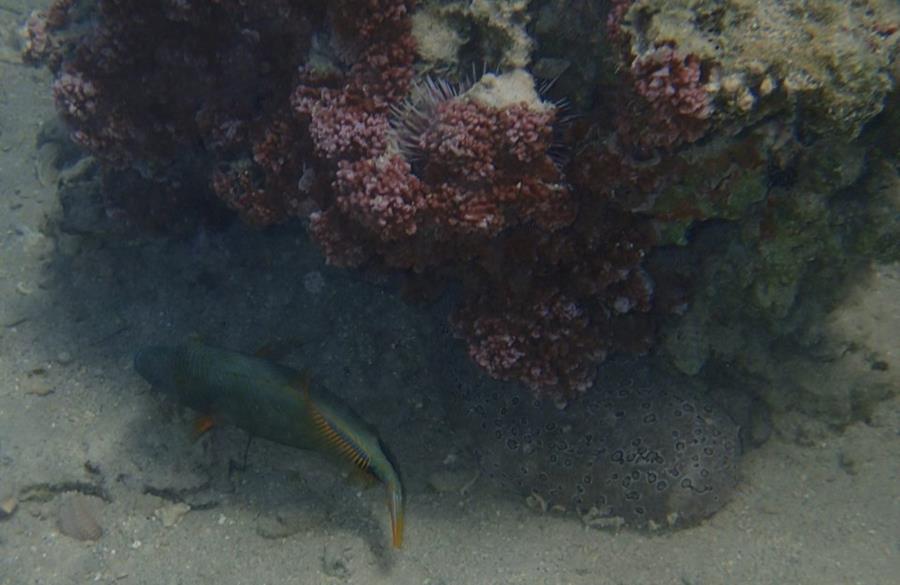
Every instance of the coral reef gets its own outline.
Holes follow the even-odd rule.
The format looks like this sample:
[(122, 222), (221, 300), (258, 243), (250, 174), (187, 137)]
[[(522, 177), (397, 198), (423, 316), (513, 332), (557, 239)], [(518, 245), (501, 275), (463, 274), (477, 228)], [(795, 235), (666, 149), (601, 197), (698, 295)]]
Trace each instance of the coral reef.
[[(750, 381), (783, 422), (789, 420), (791, 411), (801, 411), (837, 426), (865, 416), (876, 402), (891, 394), (892, 372), (897, 364), (892, 350), (867, 321), (861, 306), (888, 319), (892, 310), (886, 300), (896, 260), (888, 236), (900, 228), (896, 203), (896, 162), (868, 160), (874, 154), (859, 144), (824, 142), (801, 153), (792, 169), (790, 183), (773, 186), (758, 213), (744, 214), (731, 226), (698, 230), (692, 243), (699, 269), (693, 280), (697, 283), (696, 292), (684, 318), (664, 328), (662, 345), (676, 367), (689, 375), (727, 363), (727, 377), (734, 381)], [(789, 436), (797, 431), (783, 428)]]
[[(429, 82), (415, 88), (407, 100), (394, 106), (392, 117), (386, 112), (369, 112), (352, 105), (342, 107), (322, 98), (296, 97), (295, 102), (302, 113), (316, 112), (310, 129), (318, 153), (335, 167), (334, 202), (323, 201), (322, 210), (313, 215), (314, 231), (321, 236), (325, 225), (348, 232), (324, 238), (329, 241), (358, 242), (348, 248), (365, 247), (373, 255), (380, 255), (389, 266), (421, 269), (469, 259), (484, 242), (510, 227), (531, 222), (548, 232), (570, 223), (574, 214), (571, 198), (549, 154), (555, 109), (539, 100), (526, 73), (520, 71), (498, 76), (487, 74), (464, 93)], [(348, 265), (366, 260), (353, 254), (344, 258), (338, 249), (325, 247), (330, 262)], [(355, 140), (361, 135), (379, 138), (354, 142), (341, 141), (345, 134)]]
[(647, 160), (642, 160), (630, 154), (614, 134), (605, 140), (588, 142), (575, 158), (570, 174), (573, 184), (597, 198), (608, 201), (625, 210), (647, 214), (652, 217), (658, 232), (659, 243), (688, 244), (687, 231), (696, 223), (712, 219), (735, 220), (742, 217), (752, 206), (764, 200), (776, 175), (793, 163), (799, 146), (789, 127), (776, 120), (759, 124), (736, 137), (721, 135), (712, 137), (700, 144)]
[[(653, 242), (653, 235), (640, 219), (576, 199), (551, 155), (557, 107), (540, 99), (531, 77), (521, 69), (500, 75), (486, 74), (468, 87), (428, 79), (414, 86), (407, 98), (393, 107), (390, 116), (378, 108), (366, 111), (330, 93), (311, 94), (303, 85), (294, 95), (298, 111), (313, 118), (311, 135), (323, 162), (336, 168), (332, 201), (325, 198), (311, 218), (311, 229), (330, 262), (351, 267), (367, 262), (423, 273), (432, 270), (464, 280), (464, 300), (452, 319), (474, 359), (494, 377), (524, 381), (535, 391), (564, 397), (588, 388), (594, 379), (595, 367), (612, 349), (648, 348), (652, 327), (631, 314), (649, 312), (653, 282), (639, 266)], [(353, 136), (385, 136), (389, 139), (343, 140), (348, 120), (355, 120)], [(389, 122), (394, 133), (379, 132)]]
[(900, 18), (896, 4), (879, 0), (848, 4), (828, 1), (768, 0), (761, 2), (675, 0), (637, 0), (616, 2), (609, 22), (624, 50), (626, 64), (641, 62), (667, 46), (676, 51), (685, 59), (691, 59), (704, 70), (704, 86), (714, 104), (713, 125), (720, 127), (742, 127), (774, 114), (794, 116), (800, 135), (857, 137), (864, 124), (882, 110), (884, 99), (894, 85), (889, 70), (898, 45), (897, 23)]
[(863, 211), (865, 228), (857, 232), (853, 247), (854, 252), (863, 257), (873, 258), (884, 264), (900, 262), (900, 169), (896, 158), (890, 161), (880, 160), (871, 166), (869, 176), (864, 179), (862, 190), (869, 198)]
[[(300, 125), (291, 117), (287, 100), (298, 65), (304, 62), (310, 46), (315, 15), (303, 13), (287, 0), (264, 1), (247, 8), (241, 2), (174, 2), (152, 3), (117, 1), (79, 2), (67, 0), (54, 3), (44, 19), (31, 18), (29, 56), (46, 58), (56, 75), (53, 89), (59, 111), (71, 129), (73, 141), (86, 148), (108, 168), (135, 168), (148, 182), (147, 190), (166, 191), (159, 199), (157, 215), (166, 215), (167, 210), (212, 205), (206, 195), (212, 185), (227, 203), (257, 223), (267, 223), (284, 214), (284, 207), (295, 195), (309, 141), (299, 134)], [(169, 196), (176, 193), (188, 200)]]
[[(582, 0), (484, 1), (341, 0), (330, 7), (319, 3), (168, 0), (151, 4), (122, 0), (58, 0), (47, 14), (29, 21), (28, 58), (46, 60), (56, 75), (53, 93), (75, 140), (101, 161), (111, 214), (149, 219), (155, 228), (226, 207), (257, 227), (300, 218), (332, 265), (402, 271), (414, 282), (406, 291), (437, 291), (447, 282), (460, 282), (458, 304), (451, 319), (474, 361), (495, 378), (522, 381), (538, 395), (565, 400), (590, 388), (600, 363), (615, 352), (647, 352), (662, 325), (665, 350), (680, 370), (699, 375), (711, 361), (733, 358), (717, 341), (716, 324), (741, 319), (780, 339), (798, 333), (810, 317), (796, 300), (814, 283), (835, 282), (853, 266), (843, 244), (851, 241), (859, 252), (890, 247), (893, 203), (875, 183), (858, 180), (871, 154), (864, 140), (879, 140), (884, 168), (897, 137), (889, 129), (869, 138), (864, 131), (894, 87), (900, 8), (890, 2), (629, 0), (595, 3)], [(707, 253), (686, 268), (652, 260), (667, 255), (669, 244)], [(878, 197), (851, 205), (846, 194), (856, 189)], [(579, 108), (574, 121), (566, 114), (566, 96)], [(723, 235), (715, 244), (704, 245), (706, 232)], [(865, 220), (879, 224), (877, 230), (862, 231)], [(722, 272), (725, 259), (742, 267)], [(854, 221), (837, 221), (848, 208)]]
[(641, 266), (654, 241), (654, 233), (648, 222), (607, 207), (581, 207), (577, 220), (563, 233), (554, 233), (538, 238), (526, 230), (510, 234), (480, 261), (482, 270), (469, 276), (476, 282), (475, 291), (490, 290), (492, 295), (470, 295), (454, 317), (456, 328), (467, 341), (472, 358), (496, 378), (522, 380), (536, 391), (562, 398), (587, 390), (594, 381), (598, 364), (614, 351), (644, 352), (651, 346), (654, 333), (653, 321), (650, 317), (655, 282)]
[[(524, 379), (536, 390), (565, 396), (591, 385), (594, 365), (610, 351), (627, 346), (645, 348), (648, 325), (630, 324), (630, 313), (649, 311), (653, 282), (639, 266), (654, 239), (642, 220), (587, 202), (582, 209), (554, 152), (560, 128), (559, 107), (542, 98), (531, 75), (519, 68), (460, 82), (425, 77), (414, 83), (415, 44), (411, 2), (395, 0), (348, 0), (325, 12), (275, 0), (248, 8), (239, 2), (139, 4), (109, 1), (56, 3), (41, 26), (32, 22), (34, 54), (44, 51), (57, 76), (53, 92), (75, 141), (92, 152), (106, 169), (132, 170), (164, 194), (148, 199), (147, 188), (133, 189), (142, 202), (118, 201), (115, 210), (146, 210), (145, 217), (163, 218), (181, 208), (200, 205), (209, 191), (248, 222), (262, 227), (294, 217), (309, 218), (311, 232), (332, 264), (397, 268), (437, 278), (463, 280), (464, 298), (454, 320), (475, 358), (497, 377)], [(502, 25), (523, 39), (524, 7), (512, 2), (507, 6), (443, 6), (443, 13)], [(548, 303), (556, 307), (540, 328), (524, 344), (522, 319)], [(584, 312), (584, 326), (574, 328), (565, 351), (552, 342), (568, 325), (562, 322), (569, 307)], [(501, 357), (497, 337), (515, 336), (526, 353), (519, 362)], [(68, 22), (87, 23), (83, 36), (48, 35)], [(523, 61), (521, 46), (517, 57), (503, 58), (500, 63), (513, 66)], [(198, 198), (182, 202), (193, 189)]]
[[(637, 107), (643, 107), (647, 113), (632, 113), (618, 118), (618, 136), (625, 143), (646, 151), (654, 148), (670, 150), (679, 145), (696, 141), (706, 133), (712, 113), (711, 98), (703, 82), (699, 57), (693, 54), (685, 54), (670, 46), (662, 46), (637, 58), (631, 64), (634, 92), (640, 99), (633, 102)], [(634, 128), (636, 120), (647, 124), (646, 128)]]
[(485, 64), (493, 68), (524, 68), (530, 63), (533, 41), (526, 28), (531, 19), (528, 0), (481, 0), (473, 2), (454, 0), (427, 0), (413, 17), (413, 30), (425, 68), (440, 72), (466, 70), (473, 66), (480, 70)]
[[(818, 323), (845, 294), (848, 277), (866, 271), (871, 257), (890, 262), (898, 222), (889, 187), (896, 162), (895, 118), (899, 8), (895, 3), (874, 1), (848, 5), (829, 2), (670, 2), (618, 0), (582, 28), (595, 30), (605, 23), (615, 67), (596, 69), (598, 92), (611, 97), (615, 107), (596, 102), (591, 113), (593, 125), (567, 174), (577, 191), (590, 192), (618, 207), (649, 216), (658, 232), (658, 242), (689, 246), (690, 267), (683, 272), (695, 292), (680, 318), (668, 320), (662, 331), (663, 349), (677, 368), (694, 376), (715, 372), (720, 364), (732, 374), (731, 384), (753, 380), (766, 401), (780, 413), (796, 408), (836, 424), (846, 424), (884, 396), (884, 386), (868, 374), (850, 391), (805, 391), (788, 381), (802, 378), (795, 364), (830, 369), (835, 380), (846, 380), (862, 367), (841, 371), (823, 363), (816, 347), (825, 342)], [(577, 72), (589, 71), (577, 48), (556, 47), (546, 58), (566, 59)], [(882, 169), (869, 179), (861, 179), (866, 169)], [(559, 32), (548, 15), (544, 27)], [(736, 223), (724, 230), (720, 219)]]

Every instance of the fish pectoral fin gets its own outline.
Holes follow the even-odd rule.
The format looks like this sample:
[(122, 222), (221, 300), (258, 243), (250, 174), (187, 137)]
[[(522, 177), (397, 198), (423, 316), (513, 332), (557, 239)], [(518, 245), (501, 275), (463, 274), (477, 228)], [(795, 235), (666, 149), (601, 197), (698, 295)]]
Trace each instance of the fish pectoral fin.
[(193, 436), (195, 441), (200, 439), (203, 435), (215, 426), (215, 421), (212, 415), (200, 415), (195, 419), (193, 427)]

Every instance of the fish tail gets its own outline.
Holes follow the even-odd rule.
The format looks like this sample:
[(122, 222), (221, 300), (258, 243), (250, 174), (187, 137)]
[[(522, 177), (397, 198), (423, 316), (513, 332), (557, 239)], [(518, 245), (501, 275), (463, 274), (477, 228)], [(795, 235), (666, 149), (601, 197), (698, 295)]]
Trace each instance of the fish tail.
[(308, 406), (314, 428), (328, 450), (349, 461), (357, 468), (385, 483), (388, 495), (388, 505), (391, 521), (393, 547), (398, 548), (402, 547), (404, 522), (404, 497), (402, 483), (389, 454), (379, 439), (373, 436), (365, 440), (360, 440), (358, 430), (354, 426), (362, 427), (362, 423), (354, 424), (346, 420), (342, 420), (331, 417), (322, 411), (321, 405), (314, 402), (309, 392), (308, 384), (304, 382), (304, 391), (307, 397)]
[(394, 548), (401, 548), (403, 541), (404, 519), (404, 498), (402, 486), (398, 481), (394, 481), (387, 484), (388, 500), (388, 505), (390, 514), (392, 533), (392, 543)]
[(392, 543), (394, 548), (401, 548), (403, 543), (405, 501), (402, 480), (393, 461), (392, 455), (379, 440), (373, 471), (378, 478), (385, 484), (388, 498), (388, 507), (390, 516), (392, 533)]

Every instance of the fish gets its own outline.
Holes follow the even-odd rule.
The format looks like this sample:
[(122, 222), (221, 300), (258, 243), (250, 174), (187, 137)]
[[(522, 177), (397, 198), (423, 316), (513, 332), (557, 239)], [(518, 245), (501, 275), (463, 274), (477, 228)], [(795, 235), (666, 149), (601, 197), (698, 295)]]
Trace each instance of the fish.
[(239, 427), (251, 435), (299, 449), (315, 451), (341, 462), (348, 462), (366, 478), (380, 481), (387, 490), (393, 548), (402, 548), (404, 526), (404, 488), (392, 457), (375, 430), (338, 397), (322, 387), (313, 387), (308, 374), (257, 356), (214, 347), (197, 340), (174, 346), (151, 346), (139, 350), (134, 356), (134, 369), (156, 389), (200, 413), (197, 429), (201, 433), (216, 425), (224, 424)]

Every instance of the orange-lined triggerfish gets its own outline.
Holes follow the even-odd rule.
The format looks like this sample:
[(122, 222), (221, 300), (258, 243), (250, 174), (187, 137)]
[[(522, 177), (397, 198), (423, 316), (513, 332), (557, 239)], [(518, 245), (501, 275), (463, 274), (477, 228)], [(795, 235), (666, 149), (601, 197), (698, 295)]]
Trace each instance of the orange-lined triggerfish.
[(213, 424), (232, 424), (255, 436), (297, 448), (314, 450), (351, 463), (365, 474), (382, 482), (387, 488), (393, 547), (400, 548), (403, 539), (404, 497), (402, 483), (388, 452), (372, 428), (337, 397), (323, 388), (312, 389), (306, 374), (258, 357), (211, 347), (196, 341), (176, 346), (152, 346), (139, 351), (134, 360), (135, 370), (156, 388), (202, 414), (201, 432)]

